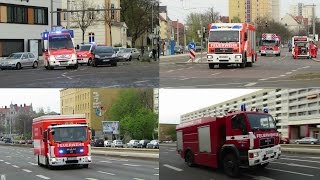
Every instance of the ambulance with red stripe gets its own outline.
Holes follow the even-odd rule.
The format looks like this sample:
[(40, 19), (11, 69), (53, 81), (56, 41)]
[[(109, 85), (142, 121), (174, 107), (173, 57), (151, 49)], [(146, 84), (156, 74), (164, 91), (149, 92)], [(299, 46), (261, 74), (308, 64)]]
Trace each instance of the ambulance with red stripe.
[(68, 69), (76, 69), (78, 68), (77, 57), (73, 39), (74, 39), (74, 34), (73, 30), (62, 29), (64, 28), (62, 27), (53, 27), (51, 32), (43, 32), (42, 35), (42, 39), (43, 55), (44, 65), (47, 70), (52, 70), (56, 67), (65, 67)]
[(271, 162), (279, 158), (281, 154), (279, 133), (277, 131), (275, 122), (272, 116), (268, 114), (268, 110), (264, 108), (263, 112), (258, 112), (257, 110), (249, 111), (248, 112), (243, 104), (240, 111), (236, 111), (230, 112), (224, 116), (220, 117), (204, 117), (177, 125), (176, 129), (177, 135), (177, 150), (181, 157), (184, 159), (188, 166), (200, 165), (215, 168), (222, 167), (226, 174), (232, 177), (236, 177), (240, 175), (240, 167), (249, 167), (264, 168)]
[(209, 68), (214, 69), (215, 65), (219, 65), (219, 67), (225, 67), (232, 64), (240, 65), (241, 68), (252, 67), (252, 64), (257, 61), (256, 44), (256, 30), (255, 26), (245, 23), (214, 23), (209, 25), (208, 49), (207, 58), (207, 63), (209, 63)]
[(87, 169), (89, 165), (92, 162), (91, 157), (91, 150), (90, 139), (91, 131), (86, 121), (85, 115), (46, 115), (48, 116), (43, 116), (33, 119), (32, 130), (34, 146), (34, 154), (39, 166), (47, 166), (50, 170), (56, 166), (75, 165), (81, 165)]
[(280, 43), (281, 39), (280, 36), (275, 35), (277, 34), (267, 33), (263, 33), (261, 39), (261, 44), (260, 48), (261, 56), (271, 55), (280, 56), (281, 54), (281, 50), (280, 46), (281, 42)]
[(84, 44), (80, 45), (78, 50), (77, 51), (77, 58), (78, 64), (82, 65), (83, 64), (87, 64), (89, 66), (91, 65), (94, 58), (94, 56), (93, 52), (96, 46), (96, 44), (94, 43), (87, 43), (89, 44)]

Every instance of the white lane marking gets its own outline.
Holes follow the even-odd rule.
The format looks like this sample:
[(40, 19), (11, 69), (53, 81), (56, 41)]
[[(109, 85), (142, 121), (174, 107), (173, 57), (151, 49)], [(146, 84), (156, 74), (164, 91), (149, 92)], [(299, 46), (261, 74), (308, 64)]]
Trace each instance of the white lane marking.
[(26, 169), (21, 169), (24, 171), (29, 173), (33, 171)]
[(294, 156), (282, 155), (282, 157), (288, 157), (299, 158), (303, 158), (316, 159), (320, 159), (320, 157), (316, 157), (312, 156), (308, 157), (302, 156)]
[(35, 175), (38, 177), (44, 179), (50, 179), (50, 178), (43, 175)]
[(291, 72), (286, 72), (287, 75), (288, 73), (288, 75), (293, 73)]
[(287, 75), (280, 75), (280, 77), (285, 77)]
[(159, 168), (155, 168), (153, 169), (159, 170)]
[(1, 160), (0, 158), (0, 162), (4, 161), (5, 160)]
[(269, 79), (267, 79), (259, 79), (259, 81), (265, 81)]
[(34, 165), (38, 165), (36, 163), (28, 162), (29, 164)]
[(68, 76), (67, 76), (64, 74), (62, 74), (62, 76), (71, 80), (72, 78)]
[(184, 170), (181, 169), (167, 164), (164, 164), (163, 166), (174, 170), (176, 171), (180, 171), (179, 172)]
[(110, 158), (106, 158), (107, 160), (116, 161), (130, 161), (126, 159), (116, 159)]
[(143, 180), (145, 179), (137, 178), (132, 178), (135, 180)]
[(18, 168), (20, 167), (16, 165), (12, 165), (13, 167)]
[(307, 160), (298, 159), (284, 158), (280, 158), (282, 159), (294, 161), (299, 161), (306, 162), (319, 163), (320, 163), (319, 161), (315, 161)]
[(113, 175), (114, 177), (115, 174), (102, 171), (97, 171), (100, 173), (111, 175)]
[(168, 71), (167, 72), (167, 73), (174, 72), (174, 70), (170, 70)]
[(221, 74), (221, 73), (222, 72), (218, 73), (210, 74), (213, 76)]
[(107, 163), (113, 163), (110, 161), (100, 161), (98, 162)]
[(123, 165), (128, 166), (137, 167), (142, 165), (129, 164), (123, 164)]
[(9, 162), (4, 162), (9, 165), (10, 164), (12, 163)]
[(266, 169), (277, 171), (290, 173), (299, 175), (308, 176), (313, 176), (315, 175), (301, 173), (297, 172), (283, 170), (279, 169), (267, 168)]
[(144, 83), (149, 81), (150, 80), (145, 80), (143, 81), (139, 81), (133, 82), (137, 84), (140, 83)]
[(152, 175), (159, 176), (159, 174), (158, 174), (154, 174)]
[(243, 174), (243, 175), (251, 177), (256, 180), (274, 180), (274, 179), (262, 176), (256, 176), (248, 174)]
[(84, 179), (91, 180), (97, 180), (99, 179), (91, 178), (86, 178)]
[(317, 167), (304, 165), (292, 163), (286, 163), (276, 162), (272, 162), (270, 163), (279, 164), (288, 165), (289, 166), (302, 167), (316, 169), (320, 169), (320, 167)]
[(252, 83), (251, 83), (244, 85), (246, 87), (253, 86), (257, 84), (258, 83), (254, 82)]
[(6, 176), (5, 175), (1, 175), (0, 180), (6, 180)]
[(237, 69), (233, 69), (229, 71), (233, 71), (232, 72), (236, 70)]
[(26, 158), (30, 158), (32, 157), (28, 157)]
[(292, 72), (298, 71), (296, 70), (292, 70)]
[(185, 69), (183, 68), (179, 68), (181, 69), (177, 69), (177, 71), (180, 71)]
[(185, 80), (189, 80), (191, 78), (181, 78), (183, 79), (178, 79), (182, 81)]
[(304, 66), (306, 67), (302, 67), (302, 69), (310, 68), (310, 66)]

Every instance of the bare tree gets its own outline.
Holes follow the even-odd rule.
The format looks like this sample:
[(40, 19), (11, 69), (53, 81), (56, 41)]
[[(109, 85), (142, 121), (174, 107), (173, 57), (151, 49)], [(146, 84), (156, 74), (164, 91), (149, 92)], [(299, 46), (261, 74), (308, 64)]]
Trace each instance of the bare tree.
[(74, 12), (72, 16), (71, 15), (71, 19), (76, 25), (78, 27), (82, 30), (82, 43), (84, 43), (84, 38), (86, 30), (91, 26), (94, 26), (97, 22), (99, 20), (98, 13), (95, 11), (87, 11), (90, 10), (94, 10), (96, 7), (92, 0), (77, 0), (74, 5), (76, 10), (82, 10), (79, 12)]
[(113, 25), (118, 22), (120, 22), (119, 15), (118, 17), (119, 10), (111, 10), (116, 8), (109, 3), (107, 3), (104, 8), (105, 10), (103, 14), (103, 16), (102, 20), (104, 21), (105, 25), (107, 25), (109, 29), (110, 42), (110, 46), (112, 46), (112, 25)]

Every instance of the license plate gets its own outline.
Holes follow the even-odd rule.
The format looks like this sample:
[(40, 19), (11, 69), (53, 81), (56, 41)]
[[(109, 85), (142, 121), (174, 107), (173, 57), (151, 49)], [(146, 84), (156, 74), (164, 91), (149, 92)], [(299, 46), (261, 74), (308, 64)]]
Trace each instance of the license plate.
[(220, 59), (228, 59), (228, 56), (219, 56)]
[(105, 59), (105, 60), (102, 61), (104, 62), (109, 62), (110, 60), (109, 59)]
[(267, 153), (265, 154), (273, 154), (273, 150), (269, 150), (265, 152)]
[(77, 160), (77, 158), (75, 157), (68, 157), (67, 160)]
[(271, 54), (274, 52), (272, 51), (266, 51), (266, 53)]
[(66, 62), (61, 62), (60, 65), (68, 65), (68, 63)]

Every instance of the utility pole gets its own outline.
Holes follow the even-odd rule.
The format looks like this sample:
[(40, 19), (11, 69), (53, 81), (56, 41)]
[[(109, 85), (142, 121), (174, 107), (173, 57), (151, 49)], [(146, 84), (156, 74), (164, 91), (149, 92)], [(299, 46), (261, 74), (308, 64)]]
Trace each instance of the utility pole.
[(202, 63), (203, 54), (202, 50), (204, 49), (202, 48), (203, 46), (203, 32), (204, 34), (203, 29), (202, 25), (203, 26), (202, 24), (202, 20), (200, 20), (201, 34), (201, 46), (200, 44), (201, 52), (201, 61)]
[(313, 13), (313, 40), (315, 40), (315, 4), (313, 4), (313, 11), (312, 9)]
[(51, 0), (51, 30), (53, 27), (53, 3), (54, 5), (53, 1), (54, 0)]
[(186, 39), (186, 26), (184, 24), (184, 49), (183, 47), (184, 51), (187, 45), (186, 42), (187, 44)]
[[(70, 29), (70, 12), (67, 12), (67, 29)], [(67, 0), (67, 11), (71, 10), (70, 9), (70, 0)]]
[(154, 31), (153, 33), (154, 29), (154, 16), (153, 18), (154, 14), (154, 2), (152, 2), (152, 42), (151, 40), (152, 44), (151, 48), (152, 46), (152, 52), (154, 48)]
[(177, 28), (176, 26), (177, 32), (177, 46), (179, 46), (179, 19), (177, 19)]

